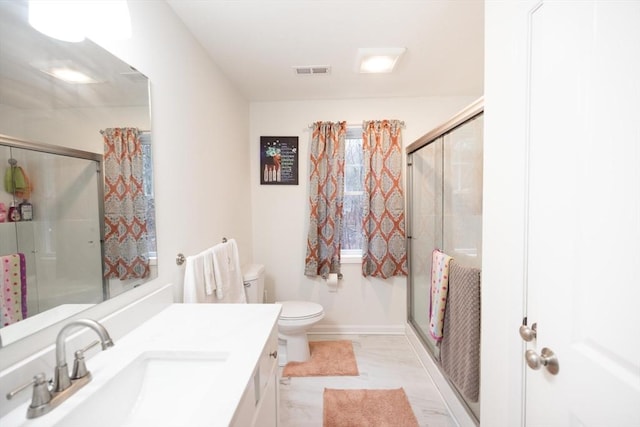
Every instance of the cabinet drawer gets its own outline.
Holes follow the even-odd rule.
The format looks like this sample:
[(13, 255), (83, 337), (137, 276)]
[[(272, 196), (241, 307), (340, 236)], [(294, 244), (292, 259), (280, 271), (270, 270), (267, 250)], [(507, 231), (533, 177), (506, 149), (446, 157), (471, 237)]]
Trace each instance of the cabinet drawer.
[(263, 393), (264, 389), (277, 366), (278, 354), (277, 356), (278, 344), (278, 336), (277, 325), (275, 325), (263, 349), (260, 359), (258, 373), (259, 380), (257, 385), (256, 394), (256, 401), (259, 401)]

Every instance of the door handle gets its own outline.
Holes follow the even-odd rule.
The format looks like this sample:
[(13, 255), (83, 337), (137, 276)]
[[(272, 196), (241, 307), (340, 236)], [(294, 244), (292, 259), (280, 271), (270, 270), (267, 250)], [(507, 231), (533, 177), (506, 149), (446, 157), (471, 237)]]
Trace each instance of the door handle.
[(519, 329), (519, 333), (521, 337), (524, 341), (529, 342), (535, 339), (536, 338), (537, 330), (537, 323), (533, 323), (530, 329), (526, 324), (521, 325)]
[(527, 350), (525, 354), (525, 359), (529, 367), (534, 370), (538, 370), (543, 366), (553, 375), (558, 374), (559, 370), (559, 366), (558, 359), (551, 349), (545, 347), (539, 356), (534, 350)]

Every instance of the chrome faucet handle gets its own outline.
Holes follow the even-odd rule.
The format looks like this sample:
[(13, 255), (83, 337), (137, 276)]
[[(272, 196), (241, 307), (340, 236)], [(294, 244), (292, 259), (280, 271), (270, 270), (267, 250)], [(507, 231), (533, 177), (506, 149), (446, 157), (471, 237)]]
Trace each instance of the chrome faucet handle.
[(52, 398), (52, 396), (48, 382), (44, 373), (40, 373), (35, 375), (31, 381), (7, 393), (6, 398), (9, 400), (22, 391), (33, 385), (32, 400), (28, 408), (27, 417), (32, 418), (34, 414), (43, 412), (48, 405)]
[(75, 355), (73, 368), (71, 378), (73, 380), (85, 377), (89, 374), (86, 365), (84, 355), (85, 352), (97, 345), (100, 344), (100, 340), (95, 340), (83, 349), (78, 350), (73, 354)]

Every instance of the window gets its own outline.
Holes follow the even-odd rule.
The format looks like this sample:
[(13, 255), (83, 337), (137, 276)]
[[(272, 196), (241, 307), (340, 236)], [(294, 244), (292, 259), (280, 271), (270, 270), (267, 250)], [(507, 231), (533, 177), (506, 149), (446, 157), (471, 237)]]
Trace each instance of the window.
[(358, 126), (348, 127), (345, 142), (345, 165), (344, 188), (343, 211), (343, 227), (341, 247), (341, 255), (344, 257), (361, 257), (363, 240), (362, 229), (363, 207), (364, 187), (363, 189), (364, 176), (362, 140), (362, 129)]
[(143, 158), (143, 180), (144, 192), (147, 203), (146, 210), (149, 251), (149, 257), (153, 259), (157, 256), (156, 232), (155, 217), (155, 206), (154, 191), (151, 134), (150, 132), (141, 132), (140, 137), (140, 141), (142, 146)]

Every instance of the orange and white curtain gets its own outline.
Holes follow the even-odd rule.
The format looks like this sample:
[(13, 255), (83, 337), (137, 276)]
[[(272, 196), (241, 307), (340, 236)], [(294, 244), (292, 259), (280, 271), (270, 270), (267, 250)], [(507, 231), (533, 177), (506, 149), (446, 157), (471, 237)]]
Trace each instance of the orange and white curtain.
[(363, 275), (384, 278), (407, 275), (407, 260), (405, 239), (404, 198), (402, 182), (402, 139), (401, 134), (402, 122), (395, 120), (384, 120), (380, 121), (367, 121), (363, 122), (364, 184), (365, 200), (363, 224), (363, 232), (364, 236), (362, 268)]
[(148, 277), (150, 271), (146, 213), (147, 209), (143, 183), (143, 155), (139, 129), (134, 128), (109, 128), (101, 131), (104, 142), (104, 164), (105, 186), (104, 204), (105, 218), (105, 278), (131, 279)]
[(340, 273), (340, 256), (342, 229), (344, 183), (345, 143), (347, 126), (345, 122), (315, 122), (313, 127), (310, 150), (309, 204), (310, 208), (310, 219), (307, 242), (307, 249), (305, 261), (305, 275), (312, 276), (333, 273)]

